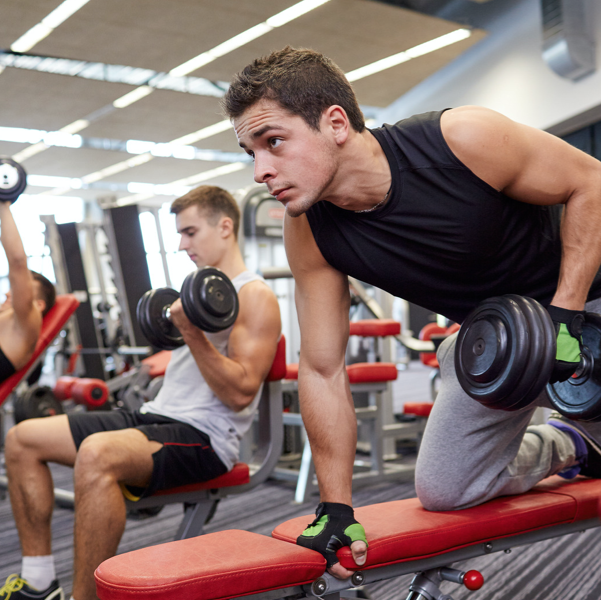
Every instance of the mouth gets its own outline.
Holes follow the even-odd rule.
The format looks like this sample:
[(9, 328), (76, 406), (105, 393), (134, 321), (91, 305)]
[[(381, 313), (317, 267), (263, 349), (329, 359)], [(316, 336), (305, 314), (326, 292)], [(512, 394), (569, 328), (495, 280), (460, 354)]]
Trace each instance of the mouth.
[(281, 188), (283, 189), (278, 189), (271, 192), (270, 192), (273, 197), (277, 200), (281, 202), (285, 201), (284, 200), (284, 198), (285, 194), (292, 188)]
[(197, 258), (196, 255), (192, 254), (188, 254), (189, 258), (194, 262), (195, 262)]

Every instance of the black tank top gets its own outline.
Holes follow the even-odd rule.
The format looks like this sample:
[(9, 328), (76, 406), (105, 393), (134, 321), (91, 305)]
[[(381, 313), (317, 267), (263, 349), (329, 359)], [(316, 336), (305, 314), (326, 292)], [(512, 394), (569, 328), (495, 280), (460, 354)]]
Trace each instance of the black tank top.
[[(310, 208), (307, 215), (315, 240), (326, 261), (338, 270), (460, 323), (477, 303), (489, 297), (510, 293), (533, 297), (547, 307), (557, 287), (561, 252), (559, 233), (559, 215), (562, 207), (543, 207), (514, 200), (497, 191), (479, 178), (457, 159), (444, 140), (440, 126), (442, 111), (422, 114), (372, 131), (385, 153), (392, 172), (392, 186), (388, 201), (382, 208), (364, 214), (342, 209), (328, 202), (319, 202)], [(601, 279), (598, 273), (588, 299), (601, 297)]]

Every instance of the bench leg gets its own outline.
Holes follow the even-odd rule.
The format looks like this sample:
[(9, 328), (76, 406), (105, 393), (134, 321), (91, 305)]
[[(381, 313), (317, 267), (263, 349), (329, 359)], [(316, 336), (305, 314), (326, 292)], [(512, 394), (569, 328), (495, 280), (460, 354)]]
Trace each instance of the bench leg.
[(179, 540), (186, 539), (202, 535), (204, 526), (211, 519), (215, 512), (219, 499), (197, 502), (196, 504), (184, 504), (184, 515), (174, 539)]

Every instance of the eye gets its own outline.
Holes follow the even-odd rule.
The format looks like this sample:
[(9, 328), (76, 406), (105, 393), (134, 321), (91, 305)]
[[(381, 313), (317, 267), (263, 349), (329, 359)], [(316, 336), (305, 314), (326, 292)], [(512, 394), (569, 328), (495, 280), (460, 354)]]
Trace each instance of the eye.
[(277, 148), (283, 140), (280, 138), (270, 138), (268, 141), (269, 145), (273, 148)]
[(246, 152), (253, 160), (254, 162), (255, 157), (254, 152), (250, 150), (246, 150)]

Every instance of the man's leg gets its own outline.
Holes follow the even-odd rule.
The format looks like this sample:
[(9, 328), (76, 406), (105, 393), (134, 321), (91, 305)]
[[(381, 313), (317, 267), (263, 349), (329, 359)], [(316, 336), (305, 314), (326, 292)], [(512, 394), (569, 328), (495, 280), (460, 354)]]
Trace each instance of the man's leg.
[(139, 487), (145, 487), (151, 478), (153, 467), (152, 455), (162, 447), (161, 443), (150, 440), (138, 429), (125, 429), (120, 431), (101, 432), (88, 436), (80, 446), (74, 468), (75, 494), (75, 532), (73, 597), (77, 600), (96, 599), (95, 585), (93, 575), (94, 571), (100, 563), (115, 554), (125, 526), (126, 508), (119, 482)]
[(575, 461), (575, 448), (570, 436), (550, 426), (528, 427), (533, 412), (537, 405), (547, 405), (546, 394), (542, 394), (531, 407), (513, 412), (489, 409), (467, 395), (459, 385), (454, 368), (455, 335), (442, 344), (438, 354), (441, 370), (441, 387), (426, 428), (416, 466), (416, 487), (418, 495), (425, 507), (431, 510), (447, 510), (471, 507), (501, 495), (523, 493), (544, 478), (572, 465)]
[(11, 504), (21, 544), (23, 556), (46, 556), (51, 554), (51, 519), (54, 501), (53, 482), (47, 462), (54, 462), (72, 467), (75, 461), (76, 451), (66, 415), (57, 416), (23, 421), (8, 432), (5, 447), (5, 456)]

